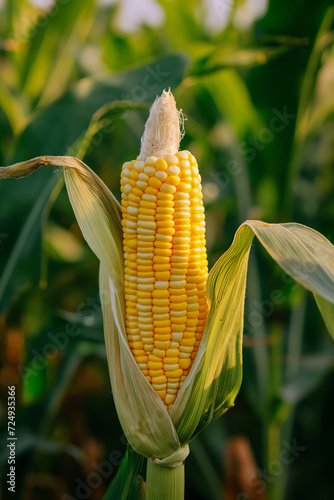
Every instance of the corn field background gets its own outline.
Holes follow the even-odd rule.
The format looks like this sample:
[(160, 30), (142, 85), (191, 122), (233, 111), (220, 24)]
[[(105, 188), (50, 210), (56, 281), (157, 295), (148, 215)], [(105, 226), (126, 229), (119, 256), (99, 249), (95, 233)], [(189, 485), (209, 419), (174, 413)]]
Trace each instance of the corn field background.
[[(313, 227), (334, 243), (334, 171), (333, 167), (334, 111), (334, 11), (330, 1), (246, 0), (145, 0), (96, 1), (66, 0), (50, 1), (0, 0), (0, 165), (6, 165), (44, 154), (80, 156), (120, 199), (119, 177), (122, 163), (139, 155), (141, 137), (150, 106), (156, 96), (169, 86), (187, 118), (181, 147), (196, 155), (202, 177), (206, 212), (209, 267), (229, 246), (238, 225), (248, 218), (274, 222), (294, 221)], [(43, 171), (19, 182), (13, 179), (0, 182), (0, 438), (1, 498), (7, 498), (7, 387), (16, 385), (17, 492), (8, 498), (27, 500), (102, 499), (125, 454), (126, 444), (111, 397), (98, 292), (98, 261), (85, 244), (66, 195), (61, 174)], [(243, 385), (234, 408), (199, 435), (186, 462), (186, 499), (198, 500), (288, 500), (333, 498), (332, 450), (334, 445), (333, 416), (333, 345), (310, 294), (286, 276), (255, 241), (249, 266), (245, 316)]]

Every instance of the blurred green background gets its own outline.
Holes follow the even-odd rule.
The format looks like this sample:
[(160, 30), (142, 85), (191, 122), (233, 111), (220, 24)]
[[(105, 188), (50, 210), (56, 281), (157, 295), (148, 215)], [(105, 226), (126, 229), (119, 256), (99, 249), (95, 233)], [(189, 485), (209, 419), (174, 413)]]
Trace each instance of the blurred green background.
[[(229, 246), (238, 225), (248, 218), (275, 222), (294, 221), (309, 225), (334, 242), (334, 172), (333, 168), (334, 68), (333, 8), (330, 1), (294, 0), (144, 0), (99, 1), (65, 0), (53, 1), (4, 0), (0, 2), (0, 165), (6, 165), (43, 154), (81, 156), (101, 177), (120, 200), (119, 177), (122, 163), (137, 156), (149, 106), (163, 89), (170, 87), (187, 118), (182, 146), (196, 155), (202, 176), (207, 225), (207, 242), (210, 267)], [(7, 492), (7, 385), (17, 386), (17, 492), (15, 498), (29, 500), (88, 498), (101, 500), (127, 449), (110, 393), (98, 292), (98, 262), (83, 240), (63, 186), (62, 174), (41, 170), (33, 176), (19, 181), (12, 179), (0, 182), (0, 302), (1, 484), (3, 499)], [(332, 451), (334, 443), (333, 416), (333, 346), (311, 296), (286, 276), (255, 241), (248, 274), (244, 346), (244, 381), (234, 408), (203, 432), (191, 445), (191, 453), (186, 462), (186, 498), (196, 500), (295, 500), (313, 498), (325, 500), (333, 499)]]

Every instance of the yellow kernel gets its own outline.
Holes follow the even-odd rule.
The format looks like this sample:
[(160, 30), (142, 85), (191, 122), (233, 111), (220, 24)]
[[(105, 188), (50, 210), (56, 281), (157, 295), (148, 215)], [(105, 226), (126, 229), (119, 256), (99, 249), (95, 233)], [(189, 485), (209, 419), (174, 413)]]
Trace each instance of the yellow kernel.
[(138, 228), (153, 229), (157, 228), (156, 227), (156, 223), (151, 221), (138, 220), (137, 224), (138, 226)]
[(139, 209), (139, 214), (151, 216), (155, 214), (155, 210), (153, 210), (149, 208), (145, 208), (140, 206)]
[(155, 369), (151, 369), (149, 370), (149, 374), (152, 378), (155, 377), (156, 377), (164, 375), (164, 371), (163, 369), (153, 370)]
[[(154, 252), (157, 256), (158, 255), (165, 257), (170, 257), (172, 254), (172, 250), (168, 249), (165, 249), (155, 248)], [(151, 257), (153, 258), (153, 254)]]
[(175, 364), (164, 364), (165, 374), (168, 371), (173, 371), (178, 369), (179, 367), (178, 363), (173, 363)]
[(130, 179), (136, 180), (138, 179), (138, 175), (139, 175), (137, 171), (133, 170), (130, 173), (129, 178), (130, 176)]
[(185, 329), (186, 325), (184, 324), (177, 324), (173, 323), (172, 328), (173, 333), (175, 332), (180, 333), (178, 332), (183, 332)]
[(133, 166), (135, 170), (139, 171), (139, 172), (143, 171), (145, 166), (145, 162), (143, 161), (136, 161)]
[(168, 166), (165, 160), (163, 159), (158, 159), (155, 163), (155, 167), (157, 171), (166, 171), (168, 167)]
[(145, 194), (156, 195), (157, 195), (158, 191), (158, 190), (151, 186), (148, 186), (145, 190)]
[(169, 312), (169, 308), (167, 307), (163, 307), (153, 306), (152, 309), (153, 314), (164, 314)]
[(194, 338), (190, 339), (182, 339), (181, 342), (181, 346), (193, 346), (195, 344), (196, 340), (197, 339)]
[(172, 335), (172, 340), (175, 342), (180, 342), (182, 339), (182, 332), (173, 332)]
[(158, 227), (157, 233), (156, 236), (157, 238), (160, 233), (160, 235), (169, 236), (173, 236), (175, 232), (175, 229), (172, 227)]
[[(155, 339), (154, 344), (156, 347), (156, 348), (165, 350), (166, 348), (167, 350), (170, 344), (170, 340), (160, 341)], [(163, 371), (162, 373), (164, 373)]]
[(172, 235), (167, 235), (159, 233), (156, 233), (155, 237), (157, 241), (165, 243), (171, 243), (172, 239)]
[(170, 277), (170, 272), (168, 271), (164, 271), (166, 272), (156, 272), (155, 275), (155, 279), (159, 281), (169, 281)]
[(168, 378), (180, 378), (182, 376), (183, 372), (183, 370), (181, 368), (170, 371), (167, 371), (165, 372), (165, 376)]
[(185, 294), (186, 290), (185, 288), (181, 289), (174, 288), (174, 286), (172, 286), (172, 283), (169, 289), (169, 293), (172, 295), (174, 295)]
[(151, 177), (148, 182), (149, 185), (154, 188), (159, 189), (162, 184), (162, 182), (158, 179), (155, 177)]
[(147, 298), (145, 299), (151, 298), (152, 294), (149, 292), (138, 290), (137, 293), (137, 297), (140, 298)]
[(150, 165), (154, 165), (154, 164), (157, 160), (158, 159), (154, 156), (150, 156), (146, 158), (145, 163), (145, 164)]
[(152, 384), (153, 389), (155, 389), (156, 391), (160, 390), (158, 391), (165, 390), (166, 388), (166, 383), (162, 383), (164, 384)]
[(180, 182), (177, 187), (178, 191), (189, 193), (192, 189), (192, 188), (191, 184), (183, 182)]
[(146, 174), (150, 176), (155, 174), (155, 168), (151, 166), (145, 166), (144, 171)]
[(172, 228), (174, 227), (174, 223), (172, 219), (172, 217), (170, 217), (170, 220), (162, 219), (164, 220), (159, 220), (159, 217), (164, 218), (162, 217), (167, 217), (162, 215), (158, 216), (157, 214), (157, 222), (156, 224), (158, 228)]
[(145, 356), (135, 356), (135, 358), (138, 364), (139, 363), (146, 363), (148, 358), (147, 359), (147, 355), (143, 355)]
[(129, 240), (127, 241), (127, 245), (130, 249), (133, 248), (137, 248), (138, 244), (138, 240), (135, 238), (136, 239)]
[(166, 335), (166, 334), (170, 335), (171, 331), (171, 327), (169, 326), (165, 327), (155, 327), (155, 338), (157, 338), (157, 335)]
[(157, 384), (162, 384), (167, 382), (167, 377), (164, 375), (160, 375), (162, 376), (152, 377), (151, 379), (152, 383)]
[(158, 362), (148, 361), (147, 366), (150, 369), (156, 370), (161, 369), (163, 368), (163, 364), (162, 362)]
[[(186, 324), (187, 322), (187, 317), (185, 313), (185, 311), (183, 311), (183, 315), (179, 317), (171, 316), (171, 321), (173, 325), (180, 324)], [(176, 312), (174, 311), (170, 313), (172, 314)]]
[(172, 244), (171, 242), (163, 241), (155, 241), (154, 244), (156, 248), (172, 249)]
[[(140, 272), (142, 273), (149, 272), (153, 271), (153, 265), (139, 265), (137, 266), (138, 276)], [(153, 254), (152, 255), (153, 257)]]
[(154, 319), (154, 327), (163, 327), (170, 326), (171, 323), (169, 319), (164, 319), (158, 320)]
[(161, 255), (155, 255), (153, 258), (153, 262), (156, 264), (169, 264), (170, 260), (169, 257), (159, 256)]
[(171, 288), (177, 289), (181, 289), (185, 287), (187, 283), (186, 280), (176, 280), (171, 282)]
[(171, 365), (176, 364), (178, 364), (178, 357), (164, 357), (163, 362), (165, 364)]
[(173, 185), (165, 183), (164, 185), (163, 183), (160, 189), (160, 192), (164, 192), (168, 194), (174, 194), (176, 190), (176, 187)]
[(165, 160), (169, 165), (172, 164), (178, 164), (179, 161), (177, 156), (175, 155), (167, 155), (166, 157), (165, 155)]
[(157, 272), (169, 271), (171, 269), (171, 265), (170, 263), (162, 264), (156, 264), (155, 262), (154, 266), (154, 270)]
[(168, 298), (161, 299), (153, 298), (153, 304), (156, 306), (162, 307), (163, 306), (169, 306), (169, 302), (170, 303)]
[(132, 352), (133, 354), (136, 358), (137, 360), (137, 357), (146, 355), (145, 350), (141, 349), (133, 349)]
[(156, 391), (160, 398), (164, 401), (166, 397), (166, 390), (161, 390), (163, 391), (158, 390)]
[(171, 405), (173, 404), (176, 398), (176, 394), (169, 394), (167, 393), (163, 399), (164, 402), (166, 406)]
[(138, 283), (137, 288), (138, 286), (138, 290), (145, 291), (153, 291), (154, 287), (154, 284), (148, 284)]
[(194, 332), (190, 332), (185, 330), (183, 333), (183, 339), (194, 338)]
[(180, 173), (180, 168), (175, 165), (171, 165), (173, 166), (169, 166), (167, 170), (167, 174), (172, 175), (177, 175), (177, 177)]
[(186, 311), (187, 307), (187, 302), (179, 302), (181, 303), (176, 302), (172, 302), (170, 305), (170, 309), (174, 311)]
[[(176, 175), (169, 175), (166, 180), (166, 185), (174, 186), (178, 186), (176, 185), (180, 184), (180, 178)], [(174, 193), (176, 190), (175, 188), (175, 190)]]
[(149, 361), (154, 362), (159, 362), (163, 361), (160, 356), (155, 356), (155, 355), (151, 353), (150, 355), (149, 353), (148, 359)]
[(178, 357), (179, 355), (179, 350), (177, 349), (167, 349), (166, 354), (166, 356), (171, 357)]
[(157, 348), (160, 348), (156, 345), (156, 341), (166, 341), (170, 340), (171, 336), (170, 333), (165, 333), (167, 334), (157, 334), (155, 337), (155, 344)]
[(164, 299), (169, 297), (169, 293), (168, 290), (154, 290), (152, 293), (153, 298)]
[(180, 351), (180, 357), (182, 353), (186, 353), (190, 354), (193, 351), (194, 347), (192, 346), (185, 346), (181, 345), (179, 349)]
[(155, 348), (153, 351), (153, 355), (155, 356), (163, 359), (165, 356), (165, 350), (163, 350)]
[(183, 151), (178, 151), (175, 156), (179, 159), (182, 160), (187, 160), (189, 155), (191, 154), (187, 151), (185, 150)]
[(146, 208), (148, 209), (152, 209), (152, 210), (156, 208), (156, 203), (150, 202), (145, 200), (141, 200), (140, 203), (140, 207)]
[[(174, 200), (173, 194), (166, 192), (164, 192), (160, 190), (157, 195), (158, 202), (159, 201), (166, 201), (173, 202)], [(173, 205), (174, 207), (174, 204)]]

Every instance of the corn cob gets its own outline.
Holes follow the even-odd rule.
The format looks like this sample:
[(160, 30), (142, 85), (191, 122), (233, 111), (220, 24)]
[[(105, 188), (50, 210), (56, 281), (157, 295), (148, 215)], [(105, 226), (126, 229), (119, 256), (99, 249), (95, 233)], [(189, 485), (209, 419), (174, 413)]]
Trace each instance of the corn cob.
[(202, 199), (201, 180), (196, 160), (188, 151), (181, 151), (173, 155), (168, 155), (163, 158), (147, 157), (145, 161), (134, 160), (123, 164), (121, 178), (122, 204), (122, 217), (125, 270), (126, 328), (129, 346), (142, 372), (169, 409), (175, 400), (179, 390), (189, 371), (196, 356), (205, 325), (208, 312), (206, 285), (208, 270), (205, 235), (205, 219)]

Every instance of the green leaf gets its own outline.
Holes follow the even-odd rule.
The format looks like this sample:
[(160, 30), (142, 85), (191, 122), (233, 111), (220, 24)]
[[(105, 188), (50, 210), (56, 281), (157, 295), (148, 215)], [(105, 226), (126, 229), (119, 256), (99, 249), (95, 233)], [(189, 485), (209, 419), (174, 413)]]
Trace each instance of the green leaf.
[(129, 100), (139, 103), (150, 103), (165, 89), (169, 87), (173, 88), (181, 82), (188, 59), (181, 53), (175, 53), (157, 59), (144, 65), (125, 71), (105, 76), (95, 76), (82, 79), (60, 98), (42, 111), (27, 127), (20, 138), (17, 147), (17, 153), (14, 158), (15, 162), (22, 160), (22, 150), (26, 158), (30, 158), (44, 154), (51, 155), (61, 155), (66, 154), (68, 149), (87, 129), (92, 117), (98, 109), (110, 102)]
[(142, 486), (142, 480), (141, 471), (145, 462), (144, 457), (136, 453), (128, 443), (126, 454), (114, 480), (111, 483), (103, 499), (104, 500), (139, 500), (140, 491)]
[(277, 47), (252, 47), (233, 49), (224, 46), (216, 49), (208, 55), (196, 61), (189, 70), (189, 76), (201, 76), (226, 69), (231, 68), (250, 68), (268, 63), (271, 60), (287, 52), (294, 47), (287, 45), (281, 45)]
[(181, 389), (171, 411), (171, 417), (176, 427), (181, 444), (186, 443), (214, 418), (219, 416), (232, 406), (240, 387), (242, 376), (242, 342), (243, 318), (248, 258), (254, 234), (273, 258), (286, 272), (307, 289), (320, 296), (320, 310), (330, 328), (333, 328), (334, 300), (334, 247), (323, 235), (307, 227), (296, 223), (278, 224), (269, 224), (259, 221), (246, 221), (238, 230), (230, 248), (217, 262), (210, 272), (207, 284), (208, 299), (210, 303), (210, 311), (200, 348), (192, 368)]
[(83, 42), (89, 34), (94, 17), (94, 10), (95, 0), (88, 0), (84, 4), (79, 0), (71, 0), (70, 2), (56, 1), (52, 9), (43, 16), (39, 16), (33, 26), (25, 35), (25, 41), (27, 45), (24, 58), (22, 62), (21, 75), (23, 91), (29, 97), (37, 100), (41, 103), (49, 102), (55, 95), (60, 96), (65, 89), (72, 71), (75, 57), (75, 51), (73, 51), (73, 43)]
[(233, 405), (241, 384), (242, 376), (242, 340), (244, 305), (248, 256), (253, 236), (247, 227), (239, 229), (231, 247), (219, 260), (210, 272), (207, 284), (208, 299), (210, 303), (210, 311), (200, 347), (190, 372), (183, 384), (171, 411), (171, 416), (177, 431), (181, 444), (188, 442), (216, 416), (223, 414), (227, 409)]
[(203, 82), (210, 92), (219, 112), (231, 125), (239, 139), (244, 139), (249, 132), (257, 135), (259, 131), (264, 125), (257, 110), (253, 104), (251, 96), (247, 87), (244, 81), (238, 73), (232, 69), (221, 72), (212, 74), (203, 79)]
[(26, 120), (22, 106), (19, 100), (13, 94), (3, 81), (0, 80), (0, 106), (3, 110), (9, 122), (13, 132), (15, 134), (22, 130), (26, 122)]

